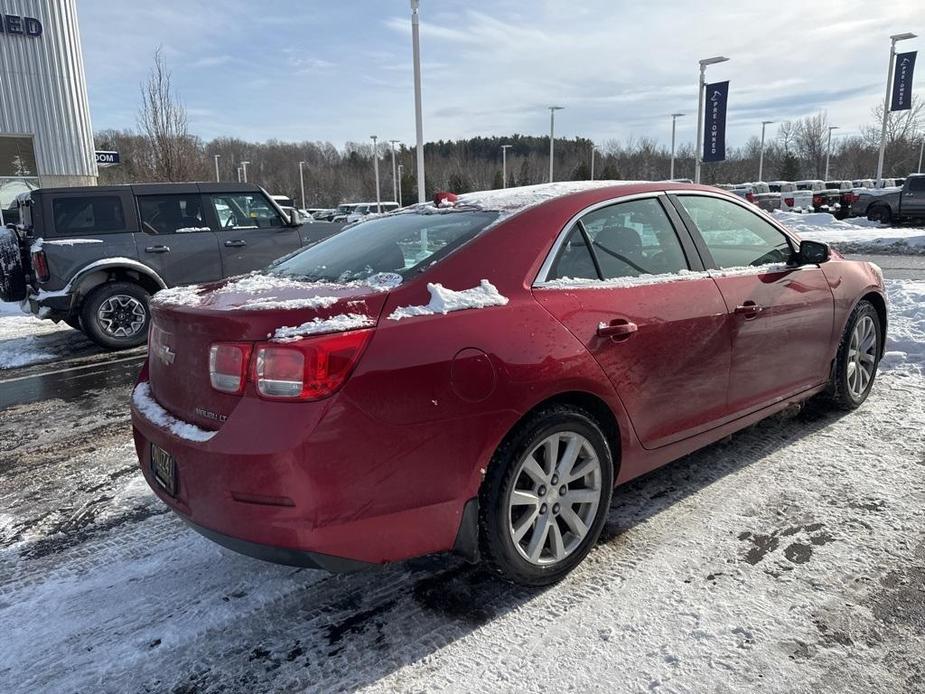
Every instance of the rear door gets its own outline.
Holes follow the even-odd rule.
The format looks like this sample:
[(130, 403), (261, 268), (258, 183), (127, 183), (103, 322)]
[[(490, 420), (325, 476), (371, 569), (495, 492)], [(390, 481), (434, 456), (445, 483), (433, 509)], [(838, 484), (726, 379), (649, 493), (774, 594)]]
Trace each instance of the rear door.
[(225, 277), (242, 274), (266, 267), (275, 260), (301, 247), (302, 243), (297, 226), (289, 226), (263, 193), (259, 191), (223, 193), (219, 192), (205, 193), (209, 202), (207, 211), (217, 228), (224, 273)]
[(689, 269), (703, 269), (689, 236), (676, 228), (677, 216), (663, 201), (664, 196), (655, 194), (593, 208), (573, 223), (549, 267), (544, 269), (533, 293), (537, 300), (584, 344), (608, 376), (629, 414), (638, 438), (646, 448), (657, 448), (713, 427), (725, 415), (731, 344), (724, 301), (714, 281), (704, 273), (684, 274)]
[(154, 268), (169, 286), (212, 281), (222, 279), (222, 259), (216, 234), (210, 225), (205, 213), (204, 200), (194, 185), (173, 188), (178, 192), (169, 194), (140, 194), (136, 197), (142, 232), (135, 236), (138, 255), (141, 261)]
[(834, 314), (834, 300), (826, 278), (818, 265), (791, 267), (786, 265), (794, 251), (793, 243), (786, 234), (764, 218), (736, 201), (704, 194), (680, 194), (672, 198), (693, 233), (705, 263), (711, 271), (725, 301), (728, 325), (732, 338), (732, 363), (729, 388), (729, 407), (732, 412), (744, 414), (824, 382), (828, 375)]

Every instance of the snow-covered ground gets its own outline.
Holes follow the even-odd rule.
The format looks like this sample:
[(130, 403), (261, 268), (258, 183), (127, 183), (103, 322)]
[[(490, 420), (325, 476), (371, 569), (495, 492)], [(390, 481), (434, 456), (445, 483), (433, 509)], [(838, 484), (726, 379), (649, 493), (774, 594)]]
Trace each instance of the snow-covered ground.
[(602, 540), (582, 566), (560, 584), (539, 592), (513, 587), (457, 560), (427, 559), (368, 573), (339, 575), (267, 564), (229, 552), (196, 535), (152, 496), (138, 472), (127, 420), (128, 388), (95, 391), (77, 402), (54, 400), (0, 410), (0, 621), (6, 628), (0, 644), (0, 692), (434, 691), (521, 692), (578, 691), (883, 693), (922, 692), (925, 674), (925, 282), (889, 281), (891, 324), (887, 356), (869, 401), (856, 412), (836, 414), (811, 409), (779, 415), (617, 490)]
[(845, 220), (838, 220), (829, 213), (812, 213), (804, 214), (774, 211), (773, 215), (776, 220), (795, 231), (803, 238), (828, 243), (843, 253), (864, 254), (925, 254), (925, 228), (889, 227), (861, 218), (849, 218)]
[(42, 320), (21, 311), (18, 304), (0, 302), (0, 370), (13, 368), (91, 353), (99, 350), (81, 333), (73, 329), (64, 323), (54, 323), (49, 320)]

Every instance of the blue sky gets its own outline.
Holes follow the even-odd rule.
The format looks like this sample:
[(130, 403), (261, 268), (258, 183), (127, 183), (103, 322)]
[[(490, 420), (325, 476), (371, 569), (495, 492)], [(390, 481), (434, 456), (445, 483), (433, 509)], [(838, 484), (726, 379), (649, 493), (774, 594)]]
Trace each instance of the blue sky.
[[(693, 141), (695, 132), (697, 59), (724, 53), (733, 61), (709, 69), (708, 79), (730, 81), (728, 140), (736, 146), (760, 130), (760, 121), (792, 119), (825, 109), (841, 134), (851, 134), (870, 119), (870, 109), (883, 98), (889, 35), (906, 30), (925, 35), (924, 0), (834, 0), (761, 2), (634, 0), (421, 0), (425, 138), (429, 140), (515, 133), (548, 133), (548, 103), (567, 107), (557, 115), (557, 136), (586, 136), (598, 141), (648, 136), (668, 142), (671, 112), (688, 112), (679, 122), (679, 141)], [(405, 0), (249, 0), (150, 0), (146, 1), (77, 0), (94, 129), (135, 127), (140, 83), (150, 68), (155, 47), (161, 45), (194, 132), (203, 137), (234, 136), (252, 140), (328, 140), (341, 148), (346, 141), (366, 141), (370, 134), (411, 143), (414, 137), (409, 1)], [(925, 47), (925, 38), (900, 44), (905, 51)], [(925, 61), (915, 82), (922, 86)]]

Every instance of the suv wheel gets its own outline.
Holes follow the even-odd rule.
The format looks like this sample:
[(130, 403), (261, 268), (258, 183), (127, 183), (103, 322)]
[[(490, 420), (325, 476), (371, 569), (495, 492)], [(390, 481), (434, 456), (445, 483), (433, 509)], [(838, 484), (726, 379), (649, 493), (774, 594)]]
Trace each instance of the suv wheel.
[(87, 295), (82, 304), (80, 316), (80, 325), (91, 339), (98, 344), (108, 349), (125, 349), (141, 345), (146, 341), (150, 315), (148, 304), (150, 296), (146, 290), (136, 284), (125, 282), (112, 282), (98, 286)]
[(557, 582), (581, 562), (596, 542), (608, 513), (613, 483), (613, 465), (609, 446), (599, 426), (589, 414), (576, 407), (558, 405), (539, 411), (528, 420), (499, 448), (491, 464), (480, 497), (480, 529), (482, 552), (489, 565), (509, 580), (524, 585), (541, 586)]
[(20, 301), (26, 298), (27, 291), (18, 238), (15, 232), (8, 228), (0, 227), (0, 300), (5, 302)]

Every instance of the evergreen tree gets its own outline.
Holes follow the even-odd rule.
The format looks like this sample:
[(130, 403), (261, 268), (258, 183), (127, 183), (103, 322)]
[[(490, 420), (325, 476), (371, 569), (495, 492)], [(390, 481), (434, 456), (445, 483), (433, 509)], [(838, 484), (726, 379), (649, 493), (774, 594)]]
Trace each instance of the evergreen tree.
[(492, 186), (493, 189), (499, 189), (504, 187), (504, 181), (502, 173), (500, 170), (496, 170)]
[(778, 176), (780, 180), (789, 181), (794, 181), (798, 179), (800, 175), (800, 166), (798, 158), (792, 152), (786, 152), (782, 159), (778, 171)]
[(574, 181), (589, 180), (590, 178), (590, 169), (588, 165), (582, 162), (577, 165), (573, 170), (570, 179)]

